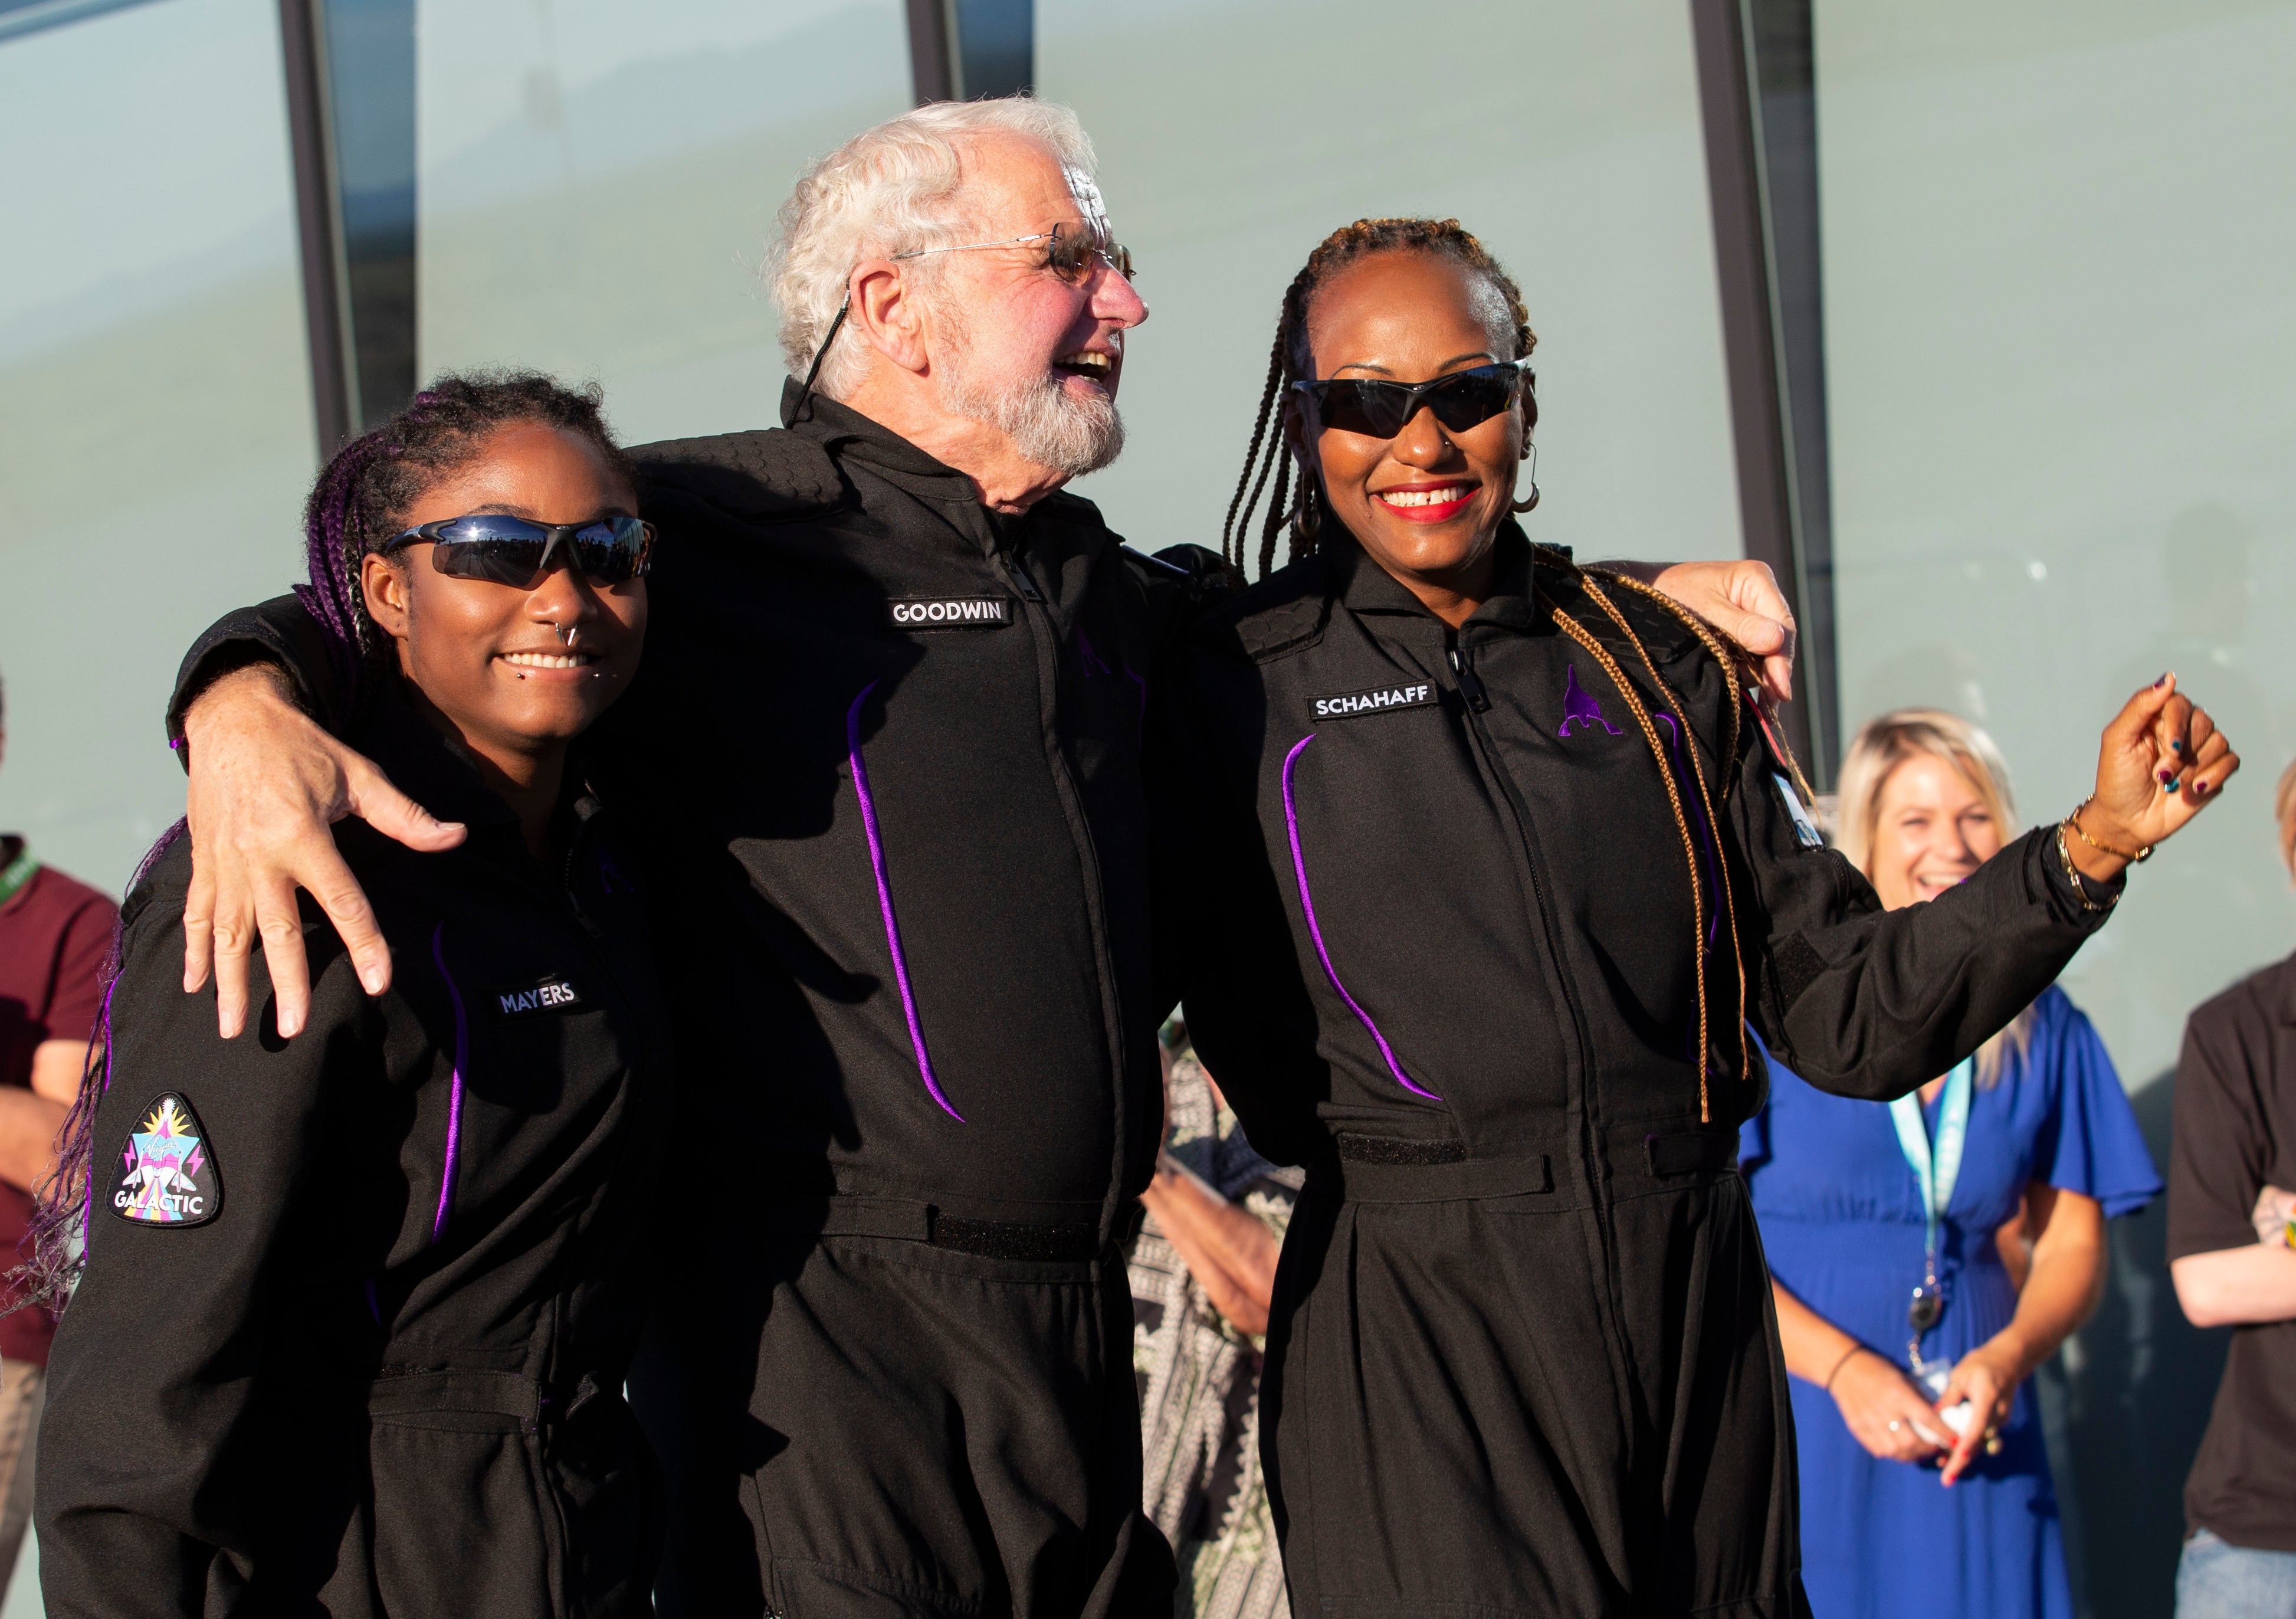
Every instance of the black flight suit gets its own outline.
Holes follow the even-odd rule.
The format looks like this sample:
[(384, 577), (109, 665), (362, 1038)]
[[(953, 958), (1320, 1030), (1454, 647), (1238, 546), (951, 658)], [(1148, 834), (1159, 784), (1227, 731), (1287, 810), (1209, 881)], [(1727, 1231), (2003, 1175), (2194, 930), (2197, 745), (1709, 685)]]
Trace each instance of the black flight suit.
[[(1168, 1610), (1170, 1552), (1141, 1512), (1138, 1421), (1123, 1238), (1158, 1148), (1160, 1092), (1148, 966), (1146, 810), (1140, 763), (1152, 634), (1173, 571), (1126, 553), (1088, 501), (1054, 494), (1018, 519), (990, 514), (967, 478), (858, 415), (817, 397), (794, 430), (729, 434), (639, 448), (644, 510), (661, 528), (644, 669), (594, 735), (603, 780), (643, 804), (664, 867), (656, 921), (696, 1147), (678, 1175), (686, 1241), (632, 1391), (667, 1471), (672, 1521), (660, 1596), (665, 1613), (862, 1619), (897, 1615), (1077, 1619)], [(289, 602), (225, 620), (186, 665), (195, 678), (257, 645), (292, 668), (323, 712), (324, 675)]]
[[(1735, 1161), (1736, 1126), (1761, 1103), (1766, 1076), (1741, 1058), (1732, 913), (1749, 972), (1747, 1017), (1781, 1058), (1822, 1089), (1880, 1099), (1945, 1072), (2046, 987), (2094, 926), (2036, 832), (1939, 900), (1884, 915), (1865, 880), (1796, 825), (1761, 728), (1708, 649), (1678, 619), (1619, 582), (1607, 590), (1681, 702), (1719, 824), (1706, 819), (1668, 700), (1562, 552), (1533, 551), (1508, 524), (1495, 596), (1453, 632), (1341, 535), (1208, 618), (1164, 684), (1177, 756), (1167, 857), (1193, 898), (1171, 912), (1192, 1035), (1261, 1153), (1310, 1168), (1282, 1258), (1269, 1340), (1264, 1440), (1294, 1612), (1371, 1619), (1802, 1615), (1791, 1417), (1764, 1257)], [(1708, 922), (1709, 1116), (1697, 1064), (1699, 937), (1689, 843)], [(1647, 736), (1600, 660), (1553, 622), (1552, 604), (1592, 632), (1652, 711)], [(1669, 751), (1686, 821), (1671, 810), (1652, 737)]]
[(668, 1023), (658, 1003), (635, 861), (570, 766), (563, 863), (535, 860), (509, 810), (398, 694), (376, 693), (353, 739), (412, 793), (472, 830), (459, 850), (416, 855), (348, 820), (337, 834), (394, 954), (393, 990), (371, 1000), (327, 924), (306, 920), (314, 982), (309, 1025), (283, 1042), (271, 1011), (238, 1040), (217, 1038), (213, 999), (180, 988), (189, 841), (170, 849), (127, 900), (124, 969), (107, 1003), (112, 1049), (95, 1135), (87, 1265), (54, 1343), (36, 1487), (42, 1587), (53, 1618), (262, 1614), (603, 1619), (646, 1615), (660, 1533), (660, 1493), (622, 1386), (641, 1335), (670, 1108)]

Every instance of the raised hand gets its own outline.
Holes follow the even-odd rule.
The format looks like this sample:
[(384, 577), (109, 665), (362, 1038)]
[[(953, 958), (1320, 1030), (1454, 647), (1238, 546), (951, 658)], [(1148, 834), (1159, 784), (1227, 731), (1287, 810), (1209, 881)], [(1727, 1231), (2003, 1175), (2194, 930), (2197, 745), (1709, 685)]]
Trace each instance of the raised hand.
[(1754, 561), (1681, 563), (1653, 569), (1627, 568), (1680, 604), (1702, 617), (1760, 660), (1763, 686), (1772, 698), (1791, 701), (1797, 630), (1793, 615), (1768, 564)]
[(191, 773), (187, 815), (193, 851), (193, 874), (185, 906), (185, 992), (195, 992), (215, 975), (219, 1033), (231, 1040), (244, 1029), (249, 1002), (249, 957), (259, 936), (277, 1001), (277, 1031), (283, 1039), (300, 1032), (308, 1012), (309, 979), (296, 896), (299, 887), (312, 892), (343, 940), (367, 993), (381, 994), (390, 984), (390, 957), (365, 894), (338, 852), (329, 827), (345, 816), (357, 816), (408, 847), (429, 852), (452, 848), (463, 841), (462, 826), (439, 822), (392, 785), (371, 761), (335, 739), (294, 706), (275, 670), (257, 665), (224, 677), (205, 691), (184, 717)]
[(2241, 762), (2208, 714), (2178, 691), (2173, 672), (2134, 695), (2103, 733), (2094, 796), (2078, 812), (2068, 850), (2085, 875), (2105, 878), (2117, 875), (2130, 858), (2174, 834), (2218, 796)]

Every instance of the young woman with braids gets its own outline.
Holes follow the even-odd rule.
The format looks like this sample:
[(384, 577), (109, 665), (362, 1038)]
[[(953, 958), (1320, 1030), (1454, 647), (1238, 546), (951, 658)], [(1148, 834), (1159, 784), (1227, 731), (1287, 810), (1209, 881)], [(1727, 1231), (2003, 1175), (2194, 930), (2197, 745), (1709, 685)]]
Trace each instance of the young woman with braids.
[(1159, 815), (1191, 1031), (1264, 1155), (1309, 1168), (1275, 1284), (1262, 1427), (1294, 1612), (1351, 1615), (1803, 1615), (1791, 1418), (1763, 1255), (1736, 1167), (1737, 1128), (1765, 1092), (1747, 1025), (1815, 1086), (1872, 1098), (1901, 1094), (1955, 1065), (2041, 990), (2115, 902), (2124, 865), (2214, 799), (2238, 760), (2171, 679), (2136, 695), (2105, 731), (2095, 793), (2071, 819), (2022, 838), (1942, 899), (1884, 914), (1866, 880), (1819, 842), (1738, 647), (1636, 582), (1532, 542), (1511, 515), (1534, 423), (1529, 323), (1513, 282), (1455, 221), (1359, 221), (1320, 245), (1287, 293), (1227, 554), (1240, 564), (1258, 499), (1277, 492), (1259, 541), (1263, 570), (1288, 528), (1292, 562), (1201, 622), (1160, 686), (1161, 723), (1190, 772)]
[(220, 1040), (211, 1003), (180, 988), (188, 840), (160, 851), (134, 885), (101, 1040), (41, 1230), (48, 1278), (70, 1282), (71, 1229), (86, 1220), (86, 1261), (56, 1340), (37, 1496), (43, 1587), (50, 1615), (649, 1614), (656, 1516), (643, 1443), (620, 1394), (644, 1312), (639, 1267), (668, 1114), (668, 1051), (633, 869), (570, 745), (629, 684), (644, 637), (651, 529), (637, 519), (631, 472), (587, 393), (520, 374), (447, 378), (333, 458), (308, 504), (308, 607), (365, 749), (471, 828), (461, 848), (422, 855), (349, 820), (336, 834), (401, 967), (388, 995), (369, 999), (332, 930), (307, 911), (312, 1013), (293, 1039)]

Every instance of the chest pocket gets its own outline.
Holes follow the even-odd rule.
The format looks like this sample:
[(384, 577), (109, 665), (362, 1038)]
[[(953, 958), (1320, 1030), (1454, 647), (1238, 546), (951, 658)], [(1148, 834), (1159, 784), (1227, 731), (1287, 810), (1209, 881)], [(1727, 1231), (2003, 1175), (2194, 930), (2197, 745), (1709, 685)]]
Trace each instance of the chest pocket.
[(561, 973), (546, 972), (529, 984), (494, 990), (488, 997), (492, 1013), (496, 1022), (510, 1023), (564, 1014), (591, 1004), (571, 979)]
[(512, 1183), (548, 1171), (545, 1162), (562, 1155), (591, 1128), (592, 1097), (625, 1079), (617, 1041), (599, 1039), (595, 1031), (605, 1016), (602, 985), (591, 966), (572, 972), (541, 966), (555, 955), (542, 940), (528, 961), (487, 961), (482, 942), (442, 923), (432, 931), (430, 964), (452, 1012), (452, 1051), (443, 1134), (437, 1149), (438, 1194), (430, 1220), (431, 1243), (443, 1239), (457, 1214)]

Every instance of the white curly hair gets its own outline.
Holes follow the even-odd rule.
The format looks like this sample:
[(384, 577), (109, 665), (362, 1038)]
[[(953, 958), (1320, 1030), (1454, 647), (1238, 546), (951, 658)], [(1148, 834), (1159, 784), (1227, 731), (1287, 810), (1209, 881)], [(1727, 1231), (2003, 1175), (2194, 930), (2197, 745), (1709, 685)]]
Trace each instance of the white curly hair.
[[(807, 170), (781, 210), (770, 258), (773, 294), (782, 317), (780, 339), (789, 373), (802, 380), (847, 295), (850, 272), (863, 259), (958, 243), (964, 223), (957, 198), (962, 146), (985, 135), (1015, 135), (1037, 141), (1061, 164), (1089, 177), (1096, 171), (1095, 151), (1074, 111), (1062, 105), (1019, 96), (926, 105), (863, 131)], [(860, 381), (866, 361), (861, 347), (840, 337), (824, 361), (816, 387), (830, 398), (844, 398)], [(935, 275), (939, 261), (926, 258), (911, 267), (910, 274)]]

